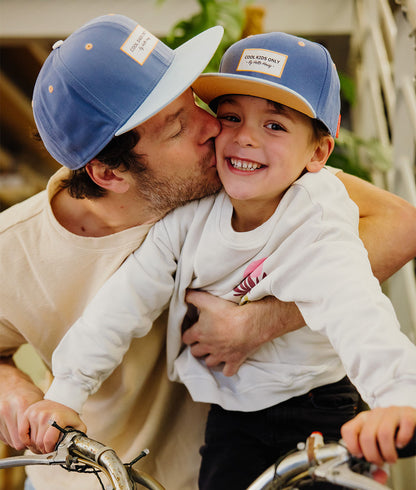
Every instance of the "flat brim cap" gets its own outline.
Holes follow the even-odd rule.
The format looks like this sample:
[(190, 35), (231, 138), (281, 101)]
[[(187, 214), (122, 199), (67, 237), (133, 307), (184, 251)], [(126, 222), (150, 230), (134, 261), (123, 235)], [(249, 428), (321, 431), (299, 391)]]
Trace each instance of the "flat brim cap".
[(73, 170), (81, 168), (94, 158), (109, 142), (113, 137), (126, 132), (145, 121), (160, 111), (187, 89), (206, 67), (219, 45), (224, 29), (219, 26), (206, 30), (175, 50), (171, 49), (134, 20), (121, 15), (105, 15), (92, 20), (77, 30), (64, 41), (57, 43), (42, 67), (36, 82), (33, 95), (33, 113), (38, 130), (47, 150), (60, 163)]
[(121, 128), (117, 130), (116, 135), (124, 133), (147, 120), (169, 104), (185, 91), (193, 83), (206, 67), (214, 54), (220, 42), (224, 31), (222, 26), (215, 26), (201, 33), (174, 50), (174, 57), (171, 64), (163, 76), (146, 99), (137, 110)]
[(337, 133), (340, 110), (340, 86), (337, 71), (328, 51), (321, 45), (287, 33), (274, 32), (247, 37), (237, 42), (226, 51), (222, 59), (219, 73), (204, 73), (191, 85), (195, 93), (215, 111), (217, 100), (220, 96), (230, 94), (255, 96), (278, 102), (323, 122), (333, 136)]

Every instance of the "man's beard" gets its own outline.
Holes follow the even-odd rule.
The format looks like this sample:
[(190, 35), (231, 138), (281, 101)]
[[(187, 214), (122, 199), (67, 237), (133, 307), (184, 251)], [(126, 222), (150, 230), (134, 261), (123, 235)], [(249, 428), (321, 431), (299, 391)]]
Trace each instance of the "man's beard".
[(200, 161), (198, 166), (199, 172), (196, 172), (191, 176), (184, 177), (179, 175), (167, 178), (158, 178), (154, 176), (152, 171), (147, 168), (137, 173), (133, 172), (137, 185), (139, 197), (147, 201), (149, 210), (161, 217), (177, 207), (181, 206), (193, 200), (199, 199), (213, 194), (219, 191), (221, 184), (218, 177), (208, 180), (203, 170), (213, 172), (213, 169), (208, 166), (211, 159), (211, 154)]

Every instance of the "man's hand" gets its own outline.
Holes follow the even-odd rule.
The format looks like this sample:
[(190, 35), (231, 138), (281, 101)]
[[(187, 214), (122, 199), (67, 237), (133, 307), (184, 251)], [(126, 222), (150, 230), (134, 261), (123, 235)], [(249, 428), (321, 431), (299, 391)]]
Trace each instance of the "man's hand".
[(23, 428), (22, 439), (25, 434), (30, 434), (30, 439), (26, 440), (27, 445), (32, 451), (37, 452), (45, 453), (53, 451), (60, 436), (60, 432), (55, 427), (51, 426), (52, 422), (56, 422), (59, 426), (64, 428), (70, 426), (83, 432), (86, 432), (86, 427), (80, 418), (77, 412), (66, 406), (50, 400), (42, 400), (32, 405), (25, 411), (25, 419)]
[(196, 357), (204, 357), (208, 367), (213, 367), (223, 363), (223, 374), (230, 377), (236, 373), (243, 362), (264, 343), (286, 333), (302, 327), (305, 323), (297, 307), (292, 303), (284, 303), (272, 297), (267, 297), (262, 300), (241, 306), (214, 296), (204, 292), (192, 290), (187, 292), (186, 301), (194, 305), (199, 311), (199, 320), (183, 334), (183, 342), (191, 347), (192, 354)]
[(398, 456), (397, 455), (396, 447), (400, 448), (405, 446), (410, 440), (416, 427), (416, 409), (412, 407), (398, 406), (393, 406), (386, 408), (377, 408), (367, 411), (359, 413), (356, 417), (342, 426), (341, 431), (342, 438), (346, 444), (348, 449), (354, 456), (363, 457), (368, 461), (380, 466), (385, 462), (392, 464), (396, 462)]
[(30, 405), (43, 399), (43, 393), (32, 381), (28, 376), (13, 365), (11, 359), (0, 362), (0, 438), (3, 442), (17, 450), (21, 450), (26, 447), (27, 437), (21, 438), (23, 420), (25, 411)]

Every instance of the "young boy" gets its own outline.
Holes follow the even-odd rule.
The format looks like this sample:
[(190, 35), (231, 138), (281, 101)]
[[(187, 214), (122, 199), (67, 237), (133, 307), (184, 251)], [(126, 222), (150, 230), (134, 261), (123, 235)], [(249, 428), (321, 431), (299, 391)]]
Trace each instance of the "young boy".
[[(177, 209), (155, 225), (140, 250), (133, 253), (105, 285), (54, 352), (54, 382), (45, 397), (81, 411), (83, 403), (120, 362), (132, 338), (146, 335), (155, 319), (170, 302), (167, 348), (170, 379), (185, 383), (194, 400), (211, 403), (199, 481), (201, 489), (243, 489), (280, 456), (317, 429), (327, 438), (340, 438), (340, 427), (357, 414), (360, 398), (349, 377), (370, 407), (416, 407), (416, 347), (401, 333), (392, 307), (372, 274), (365, 250), (358, 236), (358, 212), (341, 183), (323, 167), (333, 149), (340, 115), (339, 80), (329, 53), (320, 45), (281, 32), (248, 37), (232, 46), (224, 55), (219, 73), (200, 76), (193, 90), (215, 110), (223, 128), (216, 141), (218, 173), (225, 189), (216, 195)], [(306, 327), (265, 344), (231, 377), (225, 377), (220, 369), (210, 369), (181, 344), (181, 334), (191, 314), (184, 300), (186, 289), (201, 289), (241, 304), (273, 295), (284, 301), (295, 301), (305, 320)], [(28, 421), (36, 437), (46, 437), (45, 417), (55, 414), (46, 400), (28, 410)]]

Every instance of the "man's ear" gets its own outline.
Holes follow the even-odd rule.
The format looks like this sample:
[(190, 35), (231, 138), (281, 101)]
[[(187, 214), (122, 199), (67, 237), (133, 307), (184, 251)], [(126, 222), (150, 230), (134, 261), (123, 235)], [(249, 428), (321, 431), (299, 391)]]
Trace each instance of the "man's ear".
[(86, 166), (86, 170), (91, 179), (99, 186), (110, 191), (121, 194), (126, 192), (130, 186), (129, 182), (124, 178), (123, 173), (116, 169), (110, 169), (108, 166), (96, 159), (92, 159)]
[(307, 163), (306, 168), (309, 172), (318, 172), (324, 166), (333, 150), (335, 144), (334, 140), (332, 136), (327, 135), (323, 137), (318, 141), (316, 145), (315, 150), (309, 162)]

